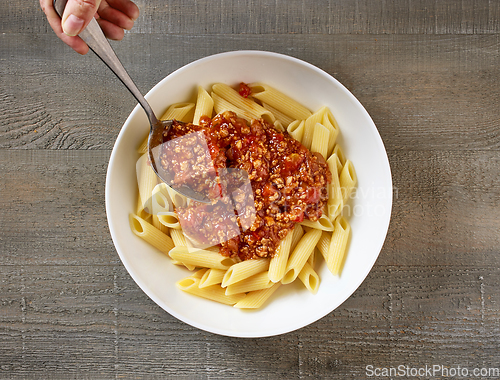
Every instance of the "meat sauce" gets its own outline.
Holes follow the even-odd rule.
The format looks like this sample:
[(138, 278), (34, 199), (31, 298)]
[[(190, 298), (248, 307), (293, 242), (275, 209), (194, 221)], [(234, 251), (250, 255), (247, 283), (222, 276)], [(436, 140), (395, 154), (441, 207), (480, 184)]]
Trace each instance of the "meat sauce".
[[(221, 243), (221, 254), (231, 257), (239, 256), (241, 260), (270, 257), (274, 256), (279, 243), (296, 224), (306, 219), (314, 221), (320, 218), (328, 198), (327, 185), (331, 180), (331, 174), (324, 159), (320, 154), (312, 153), (299, 142), (290, 137), (286, 132), (282, 133), (276, 130), (273, 125), (263, 120), (253, 120), (249, 126), (245, 120), (237, 117), (235, 113), (227, 111), (212, 118), (202, 117), (199, 125), (174, 122), (164, 139), (169, 140), (194, 132), (203, 132), (205, 136), (215, 170), (222, 168), (236, 168), (245, 170), (248, 174), (252, 188), (255, 208), (255, 218), (249, 228), (241, 231), (239, 235)], [(180, 166), (180, 158), (176, 168), (179, 179), (187, 177), (182, 173), (193, 169)], [(218, 212), (214, 205), (205, 205), (197, 209), (212, 214)], [(197, 211), (196, 220), (196, 226), (203, 226), (203, 212)], [(162, 162), (172, 164), (172, 157), (163, 157)], [(213, 192), (217, 192), (217, 187), (209, 183), (205, 183)], [(203, 231), (198, 228), (195, 232), (201, 234), (213, 233), (213, 231)], [(186, 211), (175, 210), (182, 213)]]

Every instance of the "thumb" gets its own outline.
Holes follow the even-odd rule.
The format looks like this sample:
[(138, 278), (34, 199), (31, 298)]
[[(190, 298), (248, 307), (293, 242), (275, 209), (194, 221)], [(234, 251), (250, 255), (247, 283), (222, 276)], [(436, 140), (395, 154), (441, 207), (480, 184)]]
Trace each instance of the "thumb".
[(62, 18), (62, 28), (65, 34), (69, 36), (76, 36), (85, 28), (94, 16), (100, 4), (101, 0), (68, 0)]

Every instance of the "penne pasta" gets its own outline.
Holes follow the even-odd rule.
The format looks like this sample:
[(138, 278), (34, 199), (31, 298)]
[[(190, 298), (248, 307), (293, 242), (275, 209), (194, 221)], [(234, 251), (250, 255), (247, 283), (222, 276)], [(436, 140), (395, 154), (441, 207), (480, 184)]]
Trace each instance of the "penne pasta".
[(320, 283), (320, 279), (318, 275), (311, 265), (307, 261), (303, 268), (300, 272), (298, 276), (301, 281), (304, 285), (311, 293), (316, 294), (318, 290)]
[(225, 293), (227, 295), (231, 295), (241, 293), (245, 293), (258, 290), (265, 289), (270, 287), (275, 284), (271, 281), (270, 282), (269, 276), (267, 271), (265, 271), (254, 275), (236, 283), (227, 286)]
[(334, 225), (335, 229), (332, 235), (328, 252), (326, 262), (328, 268), (333, 275), (340, 275), (345, 255), (347, 243), (349, 238), (350, 232), (351, 227), (347, 221), (344, 217), (340, 216), (335, 221)]
[(170, 197), (172, 203), (175, 208), (180, 207), (186, 206), (188, 202), (187, 198), (173, 189), (171, 187), (167, 186), (167, 191)]
[(327, 188), (329, 196), (327, 203), (327, 210), (328, 218), (333, 222), (341, 212), (344, 204), (344, 200), (341, 188), (337, 166), (340, 162), (336, 153), (334, 153), (328, 158), (327, 163), (332, 176), (332, 180), (330, 184), (329, 183)]
[(160, 119), (161, 120), (176, 120), (184, 122), (189, 122), (193, 119), (190, 116), (190, 112), (194, 109), (195, 105), (194, 103), (177, 103), (170, 106)]
[(229, 102), (223, 98), (213, 92), (210, 94), (214, 101), (214, 110), (216, 114), (219, 114), (230, 110), (236, 113), (238, 117), (245, 119), (247, 122), (251, 122), (252, 116), (247, 112), (233, 105)]
[(144, 210), (144, 205), (142, 204), (140, 196), (139, 195), (136, 209), (136, 214), (141, 218), (147, 221), (151, 218), (151, 214), (150, 214)]
[(284, 132), (285, 130), (285, 129), (282, 124), (279, 120), (277, 120), (274, 122), (274, 126), (276, 130), (280, 132)]
[(202, 288), (199, 287), (200, 279), (193, 277), (186, 277), (176, 283), (176, 286), (183, 291), (197, 296), (228, 305), (234, 305), (240, 301), (245, 298), (245, 294), (237, 294), (229, 296), (225, 296), (225, 290), (218, 285), (214, 285)]
[(158, 215), (158, 219), (161, 224), (169, 228), (174, 229), (180, 229), (181, 227), (178, 217), (175, 211), (167, 211), (169, 212), (164, 212), (160, 215)]
[(198, 125), (202, 116), (206, 116), (210, 118), (212, 117), (213, 110), (214, 106), (214, 101), (212, 98), (204, 88), (198, 85), (198, 92), (196, 104), (194, 114), (193, 120), (193, 124)]
[(295, 120), (287, 127), (287, 131), (291, 137), (300, 142), (301, 142), (304, 134), (304, 130), (305, 122), (304, 120)]
[(347, 203), (348, 200), (357, 183), (357, 178), (355, 170), (353, 165), (351, 161), (347, 160), (345, 164), (339, 177), (339, 181), (342, 194), (343, 204)]
[[(337, 143), (335, 146), (332, 154), (336, 154), (338, 158), (341, 165), (339, 166), (342, 167), (345, 165), (346, 159), (344, 154), (341, 148)], [(340, 175), (340, 171), (339, 169), (339, 173)]]
[(298, 102), (272, 87), (266, 84), (256, 82), (248, 85), (252, 89), (251, 96), (267, 104), (295, 120), (305, 120), (311, 115), (311, 111)]
[(143, 219), (136, 215), (130, 214), (129, 219), (130, 225), (133, 233), (141, 238), (162, 252), (168, 254), (169, 252), (174, 246), (172, 239), (168, 236), (156, 228), (152, 225), (148, 223)]
[(219, 284), (221, 283), (223, 278), (226, 271), (225, 270), (213, 269), (212, 268), (207, 270), (206, 271), (203, 276), (200, 280), (199, 286), (200, 288), (204, 288), (213, 285)]
[(316, 221), (304, 220), (300, 223), (303, 227), (304, 226), (325, 231), (333, 231), (334, 227), (333, 228), (333, 224), (327, 216), (323, 215)]
[(208, 271), (211, 269), (203, 268), (191, 274), (189, 277), (194, 278), (200, 279), (201, 280), (207, 271)]
[(148, 149), (149, 135), (148, 135), (139, 146), (137, 149), (137, 151), (140, 155), (144, 154), (148, 152)]
[(281, 281), (285, 273), (286, 266), (289, 256), (292, 243), (293, 235), (293, 231), (289, 231), (286, 237), (281, 241), (274, 257), (270, 259), (269, 272), (269, 279), (275, 283)]
[(140, 201), (145, 212), (152, 214), (152, 205), (151, 201), (152, 195), (153, 190), (157, 183), (157, 178), (156, 174), (149, 164), (149, 159), (147, 154), (143, 154), (139, 159), (136, 164), (136, 173), (139, 190)]
[(187, 247), (187, 243), (184, 235), (181, 229), (174, 229), (172, 230), (171, 231), (171, 237), (175, 246), (178, 247)]
[(168, 253), (171, 258), (180, 262), (197, 267), (211, 268), (218, 269), (226, 270), (232, 266), (235, 262), (234, 259), (226, 257), (218, 253), (213, 252), (209, 251), (201, 250), (194, 252), (189, 252), (187, 247), (176, 246), (171, 249)]
[(321, 253), (326, 263), (331, 240), (331, 236), (332, 234), (325, 231), (324, 230), (316, 246), (318, 250)]
[[(161, 120), (174, 119), (199, 125), (202, 117), (208, 117), (228, 111), (236, 113), (237, 117), (244, 119), (251, 132), (257, 124), (252, 125), (253, 119), (263, 119), (272, 124), (276, 130), (286, 133), (310, 150), (324, 156), (333, 180), (327, 184), (328, 200), (322, 204), (323, 214), (314, 221), (307, 219), (295, 224), (280, 242), (273, 257), (240, 261), (238, 256), (231, 258), (219, 254), (220, 246), (196, 247), (183, 232), (176, 209), (190, 205), (191, 201), (165, 184), (158, 184), (158, 179), (148, 162), (148, 138), (144, 139), (137, 149), (141, 156), (135, 165), (139, 192), (136, 214), (128, 215), (132, 232), (169, 256), (174, 264), (188, 268), (193, 273), (175, 284), (181, 291), (238, 308), (254, 309), (261, 307), (281, 285), (291, 283), (298, 278), (311, 293), (317, 293), (321, 281), (314, 267), (322, 255), (330, 272), (340, 276), (344, 262), (351, 228), (342, 211), (357, 184), (357, 177), (352, 162), (346, 158), (337, 141), (340, 129), (338, 123), (329, 108), (321, 107), (314, 113), (296, 101), (266, 84), (257, 82), (249, 85), (251, 93), (248, 99), (224, 83), (215, 83), (209, 91), (198, 85), (196, 103), (178, 103), (171, 105), (163, 115)], [(258, 231), (251, 239), (268, 238)], [(266, 218), (264, 223), (272, 223), (274, 218)], [(286, 175), (278, 178), (283, 182), (288, 179)], [(250, 225), (241, 227), (244, 232)], [(276, 159), (272, 165), (280, 165)]]
[(311, 149), (312, 142), (313, 138), (315, 125), (322, 122), (324, 115), (326, 111), (326, 107), (321, 107), (319, 110), (312, 114), (305, 120), (304, 135), (302, 143), (306, 148)]
[[(170, 231), (170, 235), (175, 246), (178, 247), (186, 247), (187, 245), (185, 237), (181, 229), (171, 229)], [(192, 271), (196, 268), (195, 266), (191, 264), (187, 264), (183, 262), (176, 260), (173, 259), (172, 262), (176, 265), (182, 265), (186, 267), (187, 269)]]
[(290, 257), (287, 263), (285, 274), (282, 280), (282, 284), (287, 284), (292, 282), (296, 279), (320, 238), (322, 231), (320, 230), (312, 229), (304, 234), (295, 248)]
[(221, 83), (217, 83), (212, 86), (213, 92), (221, 97), (238, 108), (248, 113), (254, 119), (258, 119), (263, 118), (272, 123), (275, 121), (275, 117), (271, 112), (260, 105), (251, 99), (242, 97), (238, 92), (229, 86), (225, 84)]
[(168, 212), (173, 209), (168, 193), (166, 189), (167, 186), (163, 183), (162, 183), (155, 186), (152, 192), (152, 224), (157, 228), (168, 235), (169, 227), (163, 224), (159, 220), (158, 215)]
[(325, 127), (329, 129), (330, 133), (329, 135), (327, 155), (328, 156), (331, 154), (334, 148), (337, 137), (340, 131), (338, 124), (330, 110), (327, 108), (325, 113), (321, 122)]
[(279, 287), (280, 287), (281, 283), (276, 283), (270, 287), (266, 289), (250, 292), (242, 299), (235, 304), (234, 307), (239, 308), (255, 309), (263, 306), (263, 305)]
[(293, 251), (302, 237), (304, 233), (304, 230), (300, 224), (296, 224), (293, 230), (292, 231), (292, 239), (290, 248), (290, 252), (294, 252)]
[(328, 148), (328, 144), (330, 132), (324, 125), (320, 123), (316, 123), (313, 128), (313, 136), (311, 144), (311, 152), (316, 152), (320, 154), (325, 158), (327, 157)]
[(295, 120), (293, 118), (285, 114), (273, 107), (266, 103), (261, 104), (265, 109), (269, 110), (284, 127), (288, 127), (290, 123), (291, 123)]
[(316, 246), (315, 248), (309, 257), (307, 261), (308, 264), (314, 269), (316, 264), (317, 252), (318, 250)]
[(230, 267), (225, 274), (221, 286), (225, 287), (243, 280), (254, 275), (268, 270), (269, 266), (269, 259), (252, 259), (237, 263)]

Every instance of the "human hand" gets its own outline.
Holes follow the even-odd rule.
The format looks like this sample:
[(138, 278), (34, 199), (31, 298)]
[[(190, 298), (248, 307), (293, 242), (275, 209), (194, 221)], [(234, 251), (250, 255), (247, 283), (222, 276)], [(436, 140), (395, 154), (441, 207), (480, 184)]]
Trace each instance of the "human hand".
[(81, 54), (86, 54), (89, 49), (87, 44), (77, 35), (86, 27), (93, 17), (95, 17), (107, 38), (114, 40), (121, 40), (124, 35), (124, 30), (130, 30), (133, 26), (135, 21), (139, 15), (139, 9), (131, 0), (68, 0), (62, 19), (58, 15), (53, 6), (53, 0), (40, 0), (40, 4), (42, 9), (46, 15), (50, 25), (58, 37), (77, 52)]

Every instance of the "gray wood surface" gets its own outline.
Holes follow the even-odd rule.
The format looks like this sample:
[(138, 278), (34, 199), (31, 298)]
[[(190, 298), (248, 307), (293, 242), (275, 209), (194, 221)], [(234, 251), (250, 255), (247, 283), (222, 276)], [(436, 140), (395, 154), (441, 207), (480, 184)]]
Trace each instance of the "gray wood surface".
[(388, 236), (376, 265), (358, 290), (339, 308), (314, 324), (282, 336), (244, 340), (209, 334), (186, 325), (163, 311), (138, 288), (121, 263), (110, 238), (104, 207), (104, 188), (107, 163), (115, 138), (135, 102), (94, 56), (80, 57), (54, 36), (36, 0), (0, 2), (0, 379), (69, 378), (107, 379), (112, 378), (230, 379), (369, 378), (365, 367), (433, 366), (500, 369), (500, 2), (496, 0), (455, 1), (449, 0), (326, 1), (270, 0), (139, 0), (141, 16), (122, 42), (112, 44), (141, 90), (145, 92), (173, 70), (206, 55), (238, 49), (259, 49), (287, 54), (308, 61), (339, 79), (362, 103), (373, 118), (388, 151), (396, 192)]

